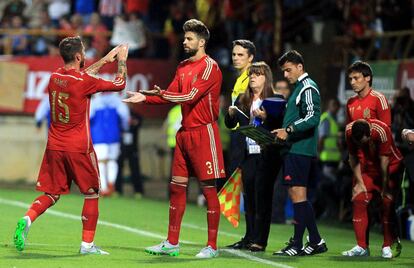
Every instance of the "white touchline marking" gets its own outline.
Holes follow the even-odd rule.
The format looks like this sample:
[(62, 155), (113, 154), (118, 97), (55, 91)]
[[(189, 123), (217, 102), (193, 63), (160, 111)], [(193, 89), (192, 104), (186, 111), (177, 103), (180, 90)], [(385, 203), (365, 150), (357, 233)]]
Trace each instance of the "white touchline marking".
[[(144, 236), (156, 238), (161, 239), (165, 239), (165, 236), (150, 232), (118, 224), (105, 221), (98, 220), (99, 225), (107, 226)], [(294, 268), (294, 267), (275, 262), (250, 255), (243, 252), (238, 251), (230, 249), (221, 249), (218, 251), (222, 251), (260, 263), (282, 268)], [(48, 209), (45, 213), (56, 216), (69, 219), (80, 221), (80, 215), (76, 215), (62, 212), (56, 211), (52, 209)], [(0, 197), (0, 204), (4, 204), (23, 208), (27, 209), (30, 205), (23, 202), (4, 199)], [(198, 243), (190, 241), (180, 240), (181, 243), (193, 245)]]
[[(153, 233), (131, 227), (100, 220), (98, 220), (98, 224), (115, 228), (145, 236), (160, 239), (165, 239), (165, 236)], [(67, 213), (56, 211), (52, 209), (48, 209), (45, 213), (56, 216), (60, 217), (74, 220), (78, 221), (82, 220), (80, 215), (75, 215)], [(25, 208), (27, 209), (30, 205), (27, 204), (19, 201), (16, 201), (8, 200), (0, 198), (0, 203), (4, 203), (6, 204), (15, 206)], [(196, 244), (196, 243), (189, 241), (184, 240), (181, 242), (188, 244)]]
[(275, 262), (265, 259), (259, 258), (255, 256), (253, 256), (242, 251), (231, 249), (220, 249), (220, 251), (224, 251), (230, 253), (234, 255), (248, 259), (252, 261), (256, 261), (261, 263), (266, 264), (277, 267), (284, 268), (294, 268), (291, 266), (280, 263)]
[[(68, 248), (72, 248), (73, 250), (73, 244), (60, 244), (36, 243), (28, 242), (24, 244), (26, 245), (40, 247), (51, 247)], [(200, 247), (198, 246), (189, 246), (191, 245), (187, 246), (186, 245), (185, 249), (190, 249), (196, 251), (200, 250)], [(2, 243), (2, 245), (8, 246), (13, 248), (15, 246), (14, 243)], [(134, 246), (136, 247), (132, 247), (136, 249), (141, 249), (143, 250), (147, 247)], [(110, 246), (113, 248), (122, 248), (122, 246)]]
[[(207, 228), (192, 224), (188, 223), (182, 223), (182, 226), (189, 228), (195, 229), (198, 230), (207, 231)], [(219, 235), (226, 235), (226, 236), (239, 238), (244, 235), (242, 235), (231, 233), (219, 230)]]

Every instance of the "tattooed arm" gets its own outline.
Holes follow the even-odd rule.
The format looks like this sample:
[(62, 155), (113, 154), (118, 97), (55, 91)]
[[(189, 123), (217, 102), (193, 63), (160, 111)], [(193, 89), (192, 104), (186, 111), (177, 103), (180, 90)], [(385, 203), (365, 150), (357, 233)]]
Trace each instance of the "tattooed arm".
[(123, 45), (119, 45), (113, 49), (105, 56), (101, 59), (88, 67), (84, 70), (87, 73), (91, 75), (96, 75), (99, 71), (105, 64), (113, 62), (116, 58), (119, 52)]
[(118, 64), (118, 68), (117, 77), (122, 77), (125, 81), (127, 73), (127, 69), (126, 62), (128, 54), (128, 45), (122, 45), (117, 55)]

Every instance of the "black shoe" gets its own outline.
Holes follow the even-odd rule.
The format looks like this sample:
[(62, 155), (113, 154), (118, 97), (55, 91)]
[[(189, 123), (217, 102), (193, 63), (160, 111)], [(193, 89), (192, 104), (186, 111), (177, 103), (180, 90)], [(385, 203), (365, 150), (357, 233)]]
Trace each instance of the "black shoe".
[(320, 254), (328, 251), (328, 249), (324, 240), (322, 238), (318, 244), (312, 244), (309, 242), (307, 242), (303, 250), (304, 255), (308, 255), (307, 256), (311, 255)]
[(251, 244), (252, 243), (247, 241), (243, 239), (233, 244), (226, 246), (226, 248), (239, 249), (248, 249)]
[(265, 251), (265, 247), (262, 246), (254, 243), (252, 245), (251, 243), (248, 249), (250, 252), (263, 252)]
[(284, 248), (278, 251), (273, 253), (273, 255), (280, 256), (302, 256), (303, 254), (303, 250), (299, 247), (295, 246), (296, 242), (293, 238), (290, 238), (289, 242), (286, 243), (287, 246)]

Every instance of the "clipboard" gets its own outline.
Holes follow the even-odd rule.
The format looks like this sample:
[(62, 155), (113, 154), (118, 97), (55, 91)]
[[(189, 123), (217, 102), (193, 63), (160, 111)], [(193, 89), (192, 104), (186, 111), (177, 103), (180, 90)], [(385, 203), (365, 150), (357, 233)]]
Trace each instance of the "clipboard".
[(275, 136), (269, 131), (263, 127), (261, 126), (248, 125), (246, 126), (242, 126), (234, 130), (240, 132), (246, 136), (254, 140), (259, 144), (265, 144), (274, 143), (275, 141)]

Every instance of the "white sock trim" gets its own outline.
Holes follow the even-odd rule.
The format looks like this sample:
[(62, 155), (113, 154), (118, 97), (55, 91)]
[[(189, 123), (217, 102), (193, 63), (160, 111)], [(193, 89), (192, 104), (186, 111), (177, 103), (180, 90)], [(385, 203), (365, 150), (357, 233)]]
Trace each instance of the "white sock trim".
[(91, 248), (94, 244), (94, 242), (89, 243), (87, 242), (82, 241), (81, 244), (82, 247), (87, 248)]
[(30, 227), (31, 223), (32, 223), (30, 218), (31, 217), (27, 216), (22, 217), (25, 218), (27, 221), (27, 226)]

